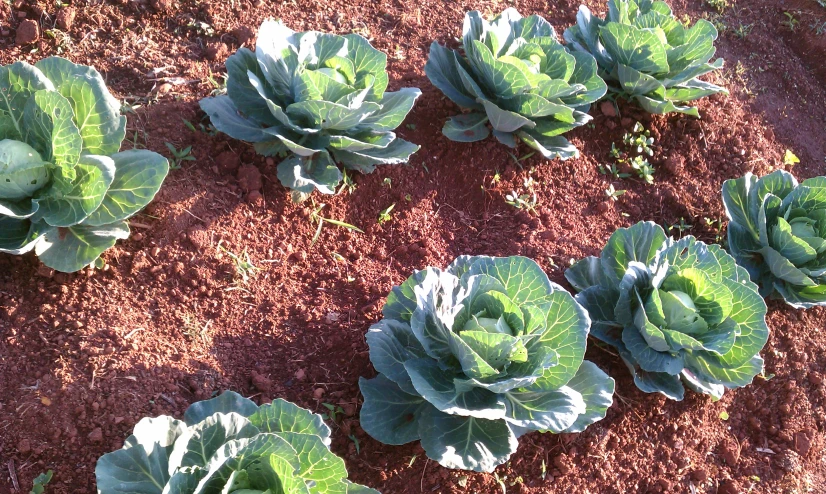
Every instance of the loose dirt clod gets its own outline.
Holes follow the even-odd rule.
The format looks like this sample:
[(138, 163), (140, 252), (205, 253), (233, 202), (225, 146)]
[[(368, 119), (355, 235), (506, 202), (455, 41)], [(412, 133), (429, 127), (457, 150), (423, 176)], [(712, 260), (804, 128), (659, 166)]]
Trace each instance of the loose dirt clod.
[(27, 19), (22, 21), (18, 27), (15, 40), (18, 45), (27, 45), (36, 42), (40, 37), (40, 30), (39, 25), (35, 20)]
[(255, 31), (248, 26), (244, 25), (240, 25), (233, 29), (232, 34), (237, 40), (239, 45), (244, 45), (246, 44), (255, 37)]
[(204, 53), (206, 58), (211, 61), (221, 61), (225, 59), (229, 54), (229, 49), (226, 43), (220, 42), (213, 43), (209, 43), (206, 48)]
[(56, 18), (56, 23), (58, 27), (64, 31), (69, 31), (72, 29), (76, 15), (76, 10), (72, 7), (65, 7), (58, 11)]
[(237, 175), (238, 183), (242, 190), (249, 192), (254, 191), (259, 191), (262, 187), (262, 178), (261, 173), (255, 165), (248, 164), (244, 164), (239, 167)]

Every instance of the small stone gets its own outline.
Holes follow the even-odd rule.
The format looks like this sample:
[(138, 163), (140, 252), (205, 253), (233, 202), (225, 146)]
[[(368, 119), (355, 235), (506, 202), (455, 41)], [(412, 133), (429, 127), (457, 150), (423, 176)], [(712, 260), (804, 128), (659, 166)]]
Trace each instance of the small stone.
[(44, 265), (40, 265), (37, 272), (39, 276), (41, 276), (47, 278), (52, 278), (55, 274), (55, 270)]
[(795, 434), (794, 439), (794, 448), (801, 457), (806, 457), (811, 449), (811, 443), (814, 436), (814, 431), (800, 431)]
[(665, 162), (665, 168), (673, 175), (678, 175), (683, 168), (685, 160), (684, 157), (675, 154), (669, 157)]
[(319, 387), (320, 388), (315, 388), (314, 392), (313, 393), (314, 397), (316, 400), (320, 400), (323, 396), (325, 394), (325, 390), (324, 389)]
[(17, 29), (16, 38), (16, 43), (19, 45), (27, 45), (36, 42), (40, 37), (40, 29), (38, 23), (33, 20), (28, 19), (21, 22)]
[(229, 53), (229, 49), (226, 44), (221, 42), (215, 43), (209, 43), (206, 48), (204, 52), (206, 58), (211, 61), (219, 61), (223, 60), (227, 57)]
[(56, 23), (61, 30), (66, 31), (70, 31), (73, 25), (76, 15), (76, 10), (71, 7), (66, 7), (61, 9), (58, 13), (56, 17)]
[(30, 452), (31, 450), (31, 445), (29, 440), (27, 439), (23, 439), (21, 440), (20, 440), (17, 446), (17, 451), (21, 454), (26, 454)]
[(572, 468), (570, 460), (566, 454), (560, 454), (555, 457), (553, 461), (554, 466), (555, 466), (563, 476), (570, 472)]
[(735, 466), (739, 460), (740, 452), (740, 446), (732, 442), (728, 442), (724, 444), (723, 449), (721, 455), (726, 463), (731, 466)]
[(617, 116), (617, 112), (613, 102), (609, 101), (603, 101), (600, 105), (600, 110), (605, 117), (610, 117), (612, 118)]
[(169, 83), (163, 83), (157, 88), (157, 92), (160, 94), (165, 94), (171, 92), (173, 88), (173, 85)]
[(103, 438), (103, 436), (102, 429), (98, 427), (93, 430), (92, 431), (88, 436), (88, 438), (91, 442), (96, 443), (102, 442)]
[(306, 372), (305, 369), (299, 369), (299, 370), (295, 372), (294, 376), (296, 380), (300, 381), (304, 380), (306, 376)]
[(238, 41), (239, 45), (244, 45), (254, 37), (254, 31), (250, 27), (243, 25), (238, 25), (232, 32), (232, 33)]
[(216, 162), (220, 170), (226, 173), (233, 173), (239, 168), (240, 164), (240, 160), (238, 156), (234, 153), (230, 151), (224, 151), (215, 158), (215, 162)]
[(256, 166), (249, 164), (244, 164), (239, 167), (237, 175), (239, 186), (244, 190), (248, 192), (258, 190), (260, 190), (263, 186), (261, 173)]
[(260, 391), (265, 393), (269, 393), (273, 387), (273, 381), (264, 375), (254, 371), (251, 371), (251, 381), (254, 387)]
[(734, 480), (726, 480), (721, 482), (717, 490), (717, 494), (741, 494), (742, 491), (739, 484)]
[(151, 4), (154, 9), (159, 12), (167, 12), (172, 10), (173, 4), (173, 0), (151, 0)]
[(706, 481), (708, 477), (708, 472), (703, 469), (699, 469), (694, 471), (691, 475), (694, 480), (698, 482), (704, 482)]
[(326, 325), (331, 325), (339, 321), (341, 314), (337, 312), (330, 312), (324, 316), (323, 321)]
[(256, 190), (249, 192), (246, 197), (246, 201), (251, 204), (254, 204), (263, 202), (263, 196), (260, 191)]

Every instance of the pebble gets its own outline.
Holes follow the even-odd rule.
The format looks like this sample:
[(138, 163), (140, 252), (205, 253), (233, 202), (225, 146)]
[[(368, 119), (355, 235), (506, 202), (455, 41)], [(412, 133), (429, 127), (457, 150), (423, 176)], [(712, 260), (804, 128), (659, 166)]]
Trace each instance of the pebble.
[(71, 7), (63, 7), (58, 13), (56, 17), (56, 23), (59, 28), (64, 31), (70, 31), (73, 25), (76, 15), (76, 10)]
[(27, 45), (36, 42), (40, 37), (40, 29), (38, 24), (35, 20), (29, 19), (22, 21), (18, 27), (15, 40), (18, 45)]
[(17, 446), (17, 451), (21, 454), (26, 454), (30, 452), (31, 450), (31, 445), (29, 440), (27, 439), (23, 439), (21, 440), (20, 440)]
[(742, 490), (736, 480), (726, 480), (721, 482), (717, 490), (717, 494), (741, 494)]
[(617, 115), (616, 109), (613, 103), (609, 101), (604, 101), (600, 103), (600, 112), (607, 117), (616, 117)]
[(93, 430), (92, 431), (88, 436), (88, 438), (91, 442), (96, 443), (101, 442), (103, 439), (103, 434), (102, 429), (98, 427)]

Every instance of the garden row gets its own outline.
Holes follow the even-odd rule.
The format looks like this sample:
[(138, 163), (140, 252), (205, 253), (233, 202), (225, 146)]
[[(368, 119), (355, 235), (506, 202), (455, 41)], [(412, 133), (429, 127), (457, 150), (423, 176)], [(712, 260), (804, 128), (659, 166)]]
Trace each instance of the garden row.
[[(689, 237), (674, 241), (656, 224), (643, 222), (614, 232), (600, 255), (576, 262), (565, 274), (577, 296), (552, 283), (535, 261), (522, 257), (461, 256), (445, 269), (429, 268), (416, 273), (388, 295), (381, 321), (369, 329), (367, 340), (378, 377), (361, 380), (361, 425), (368, 434), (387, 445), (419, 440), (428, 455), (445, 467), (491, 472), (516, 450), (519, 436), (533, 431), (578, 432), (604, 417), (613, 400), (614, 380), (584, 357), (588, 334), (617, 350), (641, 390), (681, 400), (687, 388), (719, 399), (725, 390), (747, 385), (764, 370), (760, 353), (769, 336), (764, 296), (779, 296), (797, 308), (826, 305), (826, 177), (801, 182), (780, 170), (759, 179), (751, 175), (725, 182), (722, 195), (729, 219), (729, 252)], [(711, 63), (717, 30), (705, 20), (687, 28), (662, 1), (609, 0), (606, 19), (595, 18), (584, 6), (560, 45), (553, 28), (539, 16), (523, 18), (511, 8), (488, 22), (477, 11), (466, 14), (461, 51), (433, 44), (425, 70), (432, 83), (467, 112), (449, 119), (442, 132), (451, 140), (469, 142), (493, 137), (512, 148), (523, 142), (547, 158), (576, 156), (577, 151), (561, 134), (589, 122), (589, 105), (605, 97), (632, 99), (648, 112), (699, 114), (684, 102), (726, 90), (697, 78), (722, 66), (721, 59)], [(30, 65), (20, 62), (0, 68), (0, 251), (17, 255), (34, 250), (45, 265), (68, 273), (99, 261), (101, 253), (129, 234), (128, 219), (153, 200), (170, 168), (162, 156), (144, 149), (119, 152), (127, 123), (97, 70), (54, 57)], [(405, 162), (419, 147), (394, 135), (421, 92), (411, 87), (387, 93), (386, 57), (360, 36), (292, 31), (278, 21), (267, 21), (261, 27), (255, 52), (243, 48), (227, 60), (227, 94), (200, 101), (216, 129), (252, 144), (261, 155), (282, 157), (277, 176), (299, 201), (314, 192), (333, 193), (345, 169), (369, 173), (378, 165)], [(348, 481), (343, 461), (329, 451), (330, 431), (319, 416), (282, 400), (261, 406), (228, 391), (216, 398), (191, 405), (181, 421), (166, 416), (141, 420), (121, 450), (102, 456), (96, 471), (99, 492), (373, 492)]]

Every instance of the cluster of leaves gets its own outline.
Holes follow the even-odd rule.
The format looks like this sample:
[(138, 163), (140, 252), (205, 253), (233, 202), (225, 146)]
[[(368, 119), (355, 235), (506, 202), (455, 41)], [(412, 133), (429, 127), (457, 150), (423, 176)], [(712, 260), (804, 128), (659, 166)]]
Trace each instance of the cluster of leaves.
[(592, 320), (591, 335), (615, 347), (633, 375), (636, 385), (645, 392), (659, 392), (672, 399), (681, 400), (684, 395), (684, 385), (718, 399), (726, 389), (745, 386), (763, 371), (763, 360), (758, 354), (767, 341), (769, 331), (765, 321), (767, 307), (745, 269), (737, 265), (735, 260), (716, 245), (707, 245), (691, 236), (676, 241), (668, 237), (660, 226), (650, 222), (641, 222), (629, 228), (620, 228), (611, 237), (599, 257), (588, 257), (574, 264), (564, 275), (579, 292), (575, 299), (588, 310)]
[(249, 493), (324, 494), (379, 494), (374, 490), (348, 481), (344, 461), (330, 451), (330, 430), (320, 416), (289, 402), (279, 399), (260, 407), (253, 402), (229, 390), (218, 397), (190, 405), (182, 421), (166, 416), (142, 419), (120, 450), (103, 455), (98, 461), (95, 472), (98, 494), (160, 494), (164, 493), (193, 494)]
[(47, 472), (39, 474), (33, 481), (33, 486), (29, 494), (44, 494), (46, 486), (52, 480), (53, 474), (53, 470), (48, 470)]
[(759, 179), (749, 173), (740, 178), (728, 180), (723, 184), (722, 195), (729, 221), (728, 230), (729, 248), (740, 264), (746, 268), (754, 281), (760, 285), (761, 293), (765, 296), (775, 295), (781, 297), (789, 304), (797, 308), (809, 308), (815, 306), (826, 306), (826, 177), (811, 178), (800, 183), (788, 172), (778, 170)]
[(487, 22), (477, 10), (465, 14), (462, 43), (464, 55), (433, 42), (425, 71), (431, 82), (456, 104), (472, 111), (449, 119), (442, 131), (451, 140), (463, 142), (479, 141), (490, 136), (489, 124), (497, 140), (513, 148), (521, 140), (547, 158), (559, 157), (565, 159), (577, 156), (579, 152), (561, 134), (590, 121), (592, 117), (587, 114), (590, 104), (605, 96), (607, 86), (598, 75), (595, 59), (586, 53), (572, 53), (559, 43), (553, 27), (542, 17), (535, 15), (524, 18), (513, 7)]
[(577, 16), (577, 24), (565, 31), (564, 38), (570, 48), (592, 54), (598, 63), (600, 76), (608, 83), (608, 90), (617, 96), (635, 100), (649, 113), (681, 112), (699, 117), (697, 108), (680, 104), (718, 93), (728, 93), (724, 88), (701, 80), (697, 77), (723, 67), (723, 59), (709, 63), (716, 50), (714, 45), (718, 32), (709, 21), (699, 20), (690, 29), (676, 19), (666, 2), (649, 0), (608, 0), (608, 11), (605, 19), (596, 18), (586, 6), (581, 6)]
[(119, 239), (127, 238), (130, 232), (126, 220), (148, 204), (158, 191), (169, 170), (168, 161), (159, 154), (145, 150), (118, 151), (125, 136), (126, 117), (121, 116), (119, 103), (109, 92), (102, 77), (94, 68), (75, 64), (58, 56), (41, 59), (35, 66), (22, 62), (0, 67), (0, 252), (21, 254), (34, 250), (44, 264), (59, 271), (73, 272), (93, 263)]
[(421, 93), (418, 88), (404, 88), (396, 92), (385, 92), (388, 82), (386, 55), (373, 48), (366, 39), (356, 34), (341, 36), (312, 31), (294, 32), (279, 21), (267, 20), (260, 26), (255, 53), (243, 47), (227, 60), (227, 94), (201, 100), (200, 104), (218, 130), (238, 139), (254, 143), (257, 152), (266, 156), (289, 156), (278, 165), (278, 177), (284, 186), (293, 190), (294, 199), (303, 199), (315, 190), (332, 195), (343, 176), (336, 162), (351, 170), (370, 174), (377, 165), (405, 163), (419, 147), (396, 136), (393, 130), (400, 125)]
[(460, 256), (444, 271), (432, 267), (418, 272), (392, 291), (383, 310), (384, 319), (372, 327), (367, 336), (371, 360), (379, 376), (359, 381), (364, 400), (360, 422), (365, 431), (380, 442), (397, 445), (419, 440), (429, 457), (446, 467), (489, 472), (507, 460), (517, 447), (517, 438), (530, 431), (577, 432), (604, 417), (612, 401), (614, 381), (593, 364), (583, 360), (590, 323), (587, 313), (566, 290), (552, 283), (535, 261), (522, 257), (497, 258)]
[(653, 183), (654, 168), (647, 159), (655, 154), (653, 147), (654, 139), (641, 123), (637, 122), (631, 131), (624, 134), (621, 149), (613, 141), (609, 157), (615, 160), (615, 164), (606, 167), (599, 166), (602, 174), (610, 173), (617, 178), (627, 178), (631, 174), (618, 171), (616, 164), (626, 164), (643, 180), (649, 184)]

